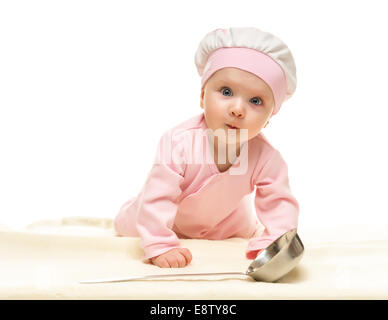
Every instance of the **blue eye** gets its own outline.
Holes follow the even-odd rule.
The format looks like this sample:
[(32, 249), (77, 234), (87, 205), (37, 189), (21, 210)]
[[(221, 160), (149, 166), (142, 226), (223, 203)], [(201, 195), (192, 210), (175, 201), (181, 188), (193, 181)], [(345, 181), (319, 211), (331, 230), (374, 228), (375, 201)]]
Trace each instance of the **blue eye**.
[[(232, 93), (231, 89), (227, 87), (223, 87), (222, 89), (221, 87), (221, 93), (226, 96), (231, 96), (232, 94)], [(251, 99), (252, 103), (254, 103), (256, 105), (262, 105), (263, 103), (263, 101), (258, 97), (256, 97)]]
[(253, 104), (259, 105), (263, 104), (263, 102), (260, 98), (256, 97), (254, 98), (252, 98), (251, 101), (256, 101), (252, 103), (255, 103)]
[(226, 91), (226, 93), (230, 92), (229, 93), (231, 94), (226, 94), (228, 96), (229, 96), (233, 93), (232, 92), (229, 88), (225, 87), (224, 86), (221, 90), (221, 92), (224, 96)]

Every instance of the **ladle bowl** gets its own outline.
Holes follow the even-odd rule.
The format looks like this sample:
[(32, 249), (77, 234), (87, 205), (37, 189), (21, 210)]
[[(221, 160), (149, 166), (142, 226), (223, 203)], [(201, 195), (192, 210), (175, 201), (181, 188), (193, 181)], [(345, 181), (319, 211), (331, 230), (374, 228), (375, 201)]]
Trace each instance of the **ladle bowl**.
[(260, 253), (255, 260), (251, 263), (246, 272), (246, 274), (250, 276), (257, 281), (273, 282), (279, 279), (294, 269), (301, 259), (304, 252), (304, 246), (297, 233), (297, 229), (292, 229), (281, 236)]

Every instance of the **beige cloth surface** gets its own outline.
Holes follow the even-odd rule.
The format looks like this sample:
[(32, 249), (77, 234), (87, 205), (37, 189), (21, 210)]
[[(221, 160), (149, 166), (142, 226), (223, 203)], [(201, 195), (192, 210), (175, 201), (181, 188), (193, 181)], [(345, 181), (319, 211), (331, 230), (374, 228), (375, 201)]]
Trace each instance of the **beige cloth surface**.
[(298, 233), (305, 246), (305, 254), (298, 267), (275, 283), (257, 282), (246, 276), (189, 276), (164, 279), (145, 280), (117, 283), (91, 284), (79, 284), (77, 281), (106, 278), (124, 278), (129, 276), (155, 274), (241, 271), (245, 272), (251, 261), (246, 259), (244, 253), (248, 240), (239, 238), (216, 240), (181, 239), (181, 245), (190, 249), (193, 255), (192, 263), (185, 268), (163, 269), (141, 262), (142, 252), (139, 238), (115, 237), (111, 219), (80, 217), (71, 217), (56, 221), (38, 221), (21, 230), (14, 230), (0, 225), (0, 299), (202, 299), (388, 299), (388, 240), (383, 227), (348, 226), (337, 229), (322, 228), (303, 230), (299, 228)]

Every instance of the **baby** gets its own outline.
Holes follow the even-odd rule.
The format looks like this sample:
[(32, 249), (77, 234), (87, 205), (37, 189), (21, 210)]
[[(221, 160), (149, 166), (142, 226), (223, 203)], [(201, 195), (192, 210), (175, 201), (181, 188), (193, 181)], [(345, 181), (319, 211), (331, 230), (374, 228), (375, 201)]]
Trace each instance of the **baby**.
[[(143, 259), (161, 267), (184, 267), (192, 261), (192, 255), (188, 249), (180, 247), (179, 238), (211, 239), (216, 240), (238, 237), (250, 239), (245, 253), (247, 259), (255, 259), (262, 250), (284, 233), (298, 226), (299, 206), (289, 187), (287, 166), (281, 155), (266, 139), (261, 131), (268, 123), (271, 116), (278, 112), (283, 102), (292, 96), (296, 87), (296, 71), (292, 54), (286, 45), (272, 34), (253, 28), (214, 29), (200, 41), (195, 57), (196, 66), (201, 79), (200, 107), (204, 110), (200, 114), (181, 123), (168, 131), (161, 137), (152, 168), (140, 193), (124, 203), (114, 221), (115, 230), (118, 236), (140, 237), (144, 255)], [(254, 213), (251, 209), (250, 195), (254, 192)], [(265, 228), (260, 234), (258, 220)]]

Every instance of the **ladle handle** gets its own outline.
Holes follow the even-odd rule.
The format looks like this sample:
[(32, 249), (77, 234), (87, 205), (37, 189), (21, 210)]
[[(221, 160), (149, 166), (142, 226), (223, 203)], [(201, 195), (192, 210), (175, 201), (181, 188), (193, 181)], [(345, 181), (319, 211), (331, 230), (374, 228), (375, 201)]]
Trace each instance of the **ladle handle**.
[(171, 274), (167, 274), (139, 276), (132, 277), (120, 279), (112, 279), (98, 280), (94, 280), (80, 281), (79, 283), (83, 284), (104, 283), (124, 282), (136, 280), (141, 280), (157, 278), (163, 278), (185, 276), (198, 276), (219, 275), (243, 275), (247, 276), (247, 274), (243, 272), (218, 272), (214, 273), (193, 273)]

